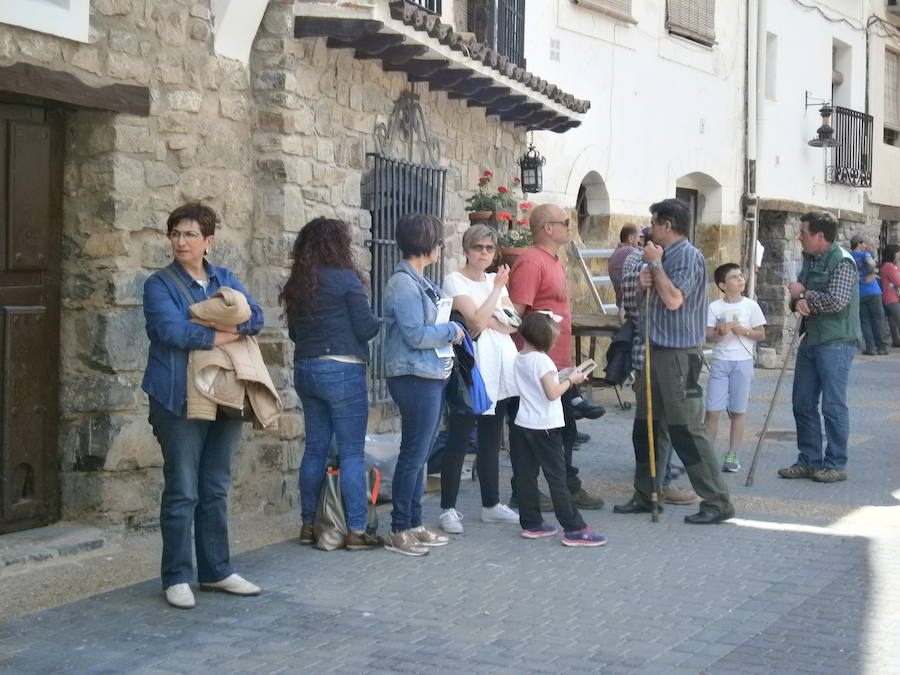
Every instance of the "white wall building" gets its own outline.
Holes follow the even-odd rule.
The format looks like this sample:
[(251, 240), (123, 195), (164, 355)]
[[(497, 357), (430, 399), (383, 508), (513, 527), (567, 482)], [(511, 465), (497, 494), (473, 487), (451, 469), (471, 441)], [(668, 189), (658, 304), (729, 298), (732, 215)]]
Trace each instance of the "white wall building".
[[(737, 226), (741, 221), (740, 197), (743, 191), (745, 7), (743, 2), (648, 0), (625, 1), (601, 0), (550, 0), (529, 5), (526, 30), (527, 68), (541, 72), (593, 101), (582, 126), (561, 136), (550, 133), (535, 134), (535, 143), (546, 157), (544, 192), (537, 199), (575, 207), (583, 185), (587, 199), (580, 209), (590, 217), (581, 232), (587, 242), (602, 242), (616, 235), (622, 223), (647, 220), (649, 203), (675, 195), (678, 187), (697, 195), (697, 239), (709, 245), (711, 255), (721, 243), (722, 226)], [(702, 11), (692, 16), (677, 11), (692, 8)]]
[(873, 181), (870, 199), (878, 207), (883, 220), (891, 222), (900, 220), (900, 179), (900, 86), (900, 4), (886, 0), (871, 0), (871, 13), (867, 20), (869, 28), (869, 109), (874, 118)]
[[(748, 261), (755, 234), (765, 247), (756, 289), (774, 324), (769, 343), (778, 348), (791, 336), (779, 327), (789, 322), (784, 284), (801, 256), (796, 236), (800, 214), (813, 209), (829, 209), (840, 219), (842, 244), (859, 231), (882, 244), (899, 239), (896, 222), (900, 219), (900, 57), (900, 6), (897, 0), (550, 0), (530, 4), (526, 28), (526, 65), (593, 102), (580, 127), (561, 136), (547, 132), (535, 133), (535, 143), (547, 159), (543, 192), (534, 198), (578, 209), (581, 233), (586, 245), (613, 245), (620, 226), (647, 219), (648, 204), (669, 195), (696, 201), (694, 242), (705, 252), (712, 266), (727, 259)], [(819, 111), (827, 101), (833, 109), (834, 147), (810, 145), (823, 121)]]
[(808, 143), (822, 122), (819, 111), (825, 101), (830, 101), (836, 109), (830, 125), (837, 128), (840, 118), (853, 112), (866, 113), (866, 0), (830, 0), (813, 3), (776, 0), (754, 0), (758, 10), (756, 45), (749, 50), (748, 67), (755, 72), (757, 85), (751, 93), (755, 97), (756, 118), (750, 122), (754, 127), (756, 143), (748, 146), (749, 159), (756, 159), (756, 192), (762, 198), (791, 200), (841, 210), (862, 211), (871, 191), (864, 176), (858, 181), (861, 185), (833, 182), (828, 167), (842, 163), (851, 148), (846, 137), (837, 138), (842, 145), (835, 148), (811, 147)]

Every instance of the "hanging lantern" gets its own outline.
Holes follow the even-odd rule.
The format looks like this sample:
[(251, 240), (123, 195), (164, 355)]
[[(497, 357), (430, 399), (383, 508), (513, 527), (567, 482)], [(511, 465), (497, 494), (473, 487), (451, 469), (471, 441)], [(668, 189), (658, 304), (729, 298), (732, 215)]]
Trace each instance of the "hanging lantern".
[(533, 134), (526, 152), (518, 161), (520, 168), (521, 189), (523, 193), (538, 193), (542, 191), (542, 166), (546, 163), (546, 158), (541, 155), (535, 148), (533, 144)]
[(834, 109), (827, 103), (819, 110), (822, 120), (822, 124), (817, 130), (817, 137), (808, 141), (808, 145), (815, 147), (833, 147), (839, 145), (839, 141), (833, 138), (834, 130), (830, 123), (830, 119)]

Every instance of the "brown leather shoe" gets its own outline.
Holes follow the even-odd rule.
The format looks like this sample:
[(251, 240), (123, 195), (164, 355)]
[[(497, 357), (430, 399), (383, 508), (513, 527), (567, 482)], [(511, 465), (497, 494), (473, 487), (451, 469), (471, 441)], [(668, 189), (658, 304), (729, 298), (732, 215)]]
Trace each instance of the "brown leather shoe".
[(813, 481), (827, 483), (844, 481), (847, 479), (847, 475), (846, 471), (829, 468), (821, 469), (814, 472), (811, 477)]
[(700, 501), (700, 497), (691, 490), (685, 488), (681, 488), (671, 484), (662, 486), (662, 493), (665, 503), (678, 505), (691, 504)]
[(315, 543), (314, 527), (313, 524), (303, 524), (300, 531), (299, 540), (300, 543), (306, 545), (311, 545)]
[(604, 500), (598, 496), (591, 494), (582, 488), (577, 492), (572, 494), (572, 502), (577, 508), (586, 510), (601, 509), (604, 505)]
[(780, 477), (788, 479), (794, 479), (811, 478), (815, 472), (812, 468), (798, 464), (795, 464), (789, 467), (780, 469), (777, 472)]
[(371, 549), (382, 546), (383, 542), (379, 537), (371, 535), (364, 530), (360, 531), (350, 530), (347, 535), (345, 547), (349, 550), (362, 550)]

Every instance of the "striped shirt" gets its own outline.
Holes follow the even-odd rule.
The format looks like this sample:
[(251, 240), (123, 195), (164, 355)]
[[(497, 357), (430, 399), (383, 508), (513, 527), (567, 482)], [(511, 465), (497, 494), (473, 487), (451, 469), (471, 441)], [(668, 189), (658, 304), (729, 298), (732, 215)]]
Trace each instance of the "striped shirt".
[(643, 336), (640, 330), (640, 322), (639, 315), (642, 309), (638, 302), (638, 279), (640, 270), (643, 263), (642, 257), (644, 252), (640, 249), (633, 249), (626, 257), (622, 265), (621, 304), (626, 321), (631, 321), (635, 325), (632, 348), (632, 368), (637, 371), (642, 370), (644, 357), (644, 345)]
[[(703, 254), (684, 237), (664, 248), (662, 266), (672, 283), (683, 294), (683, 304), (677, 309), (669, 310), (655, 289), (650, 288), (649, 315), (649, 334), (651, 343), (655, 346), (673, 348), (688, 348), (702, 346), (705, 342), (705, 332), (708, 304), (707, 277), (706, 263)], [(644, 333), (648, 317), (642, 317), (640, 332)]]

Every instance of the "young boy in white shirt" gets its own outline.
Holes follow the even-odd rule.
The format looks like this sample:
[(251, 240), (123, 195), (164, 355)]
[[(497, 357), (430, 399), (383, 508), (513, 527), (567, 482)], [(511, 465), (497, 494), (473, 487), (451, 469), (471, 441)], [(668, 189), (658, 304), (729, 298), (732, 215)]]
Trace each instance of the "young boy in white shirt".
[(765, 318), (758, 304), (753, 300), (744, 296), (745, 280), (740, 266), (735, 263), (725, 263), (714, 271), (714, 281), (725, 297), (710, 303), (707, 326), (707, 339), (715, 344), (712, 359), (708, 386), (705, 424), (709, 430), (710, 440), (714, 443), (718, 433), (719, 413), (725, 409), (731, 418), (729, 442), (729, 449), (725, 456), (722, 470), (728, 472), (740, 471), (739, 450), (744, 437), (745, 419), (754, 364), (756, 342), (765, 339)]

